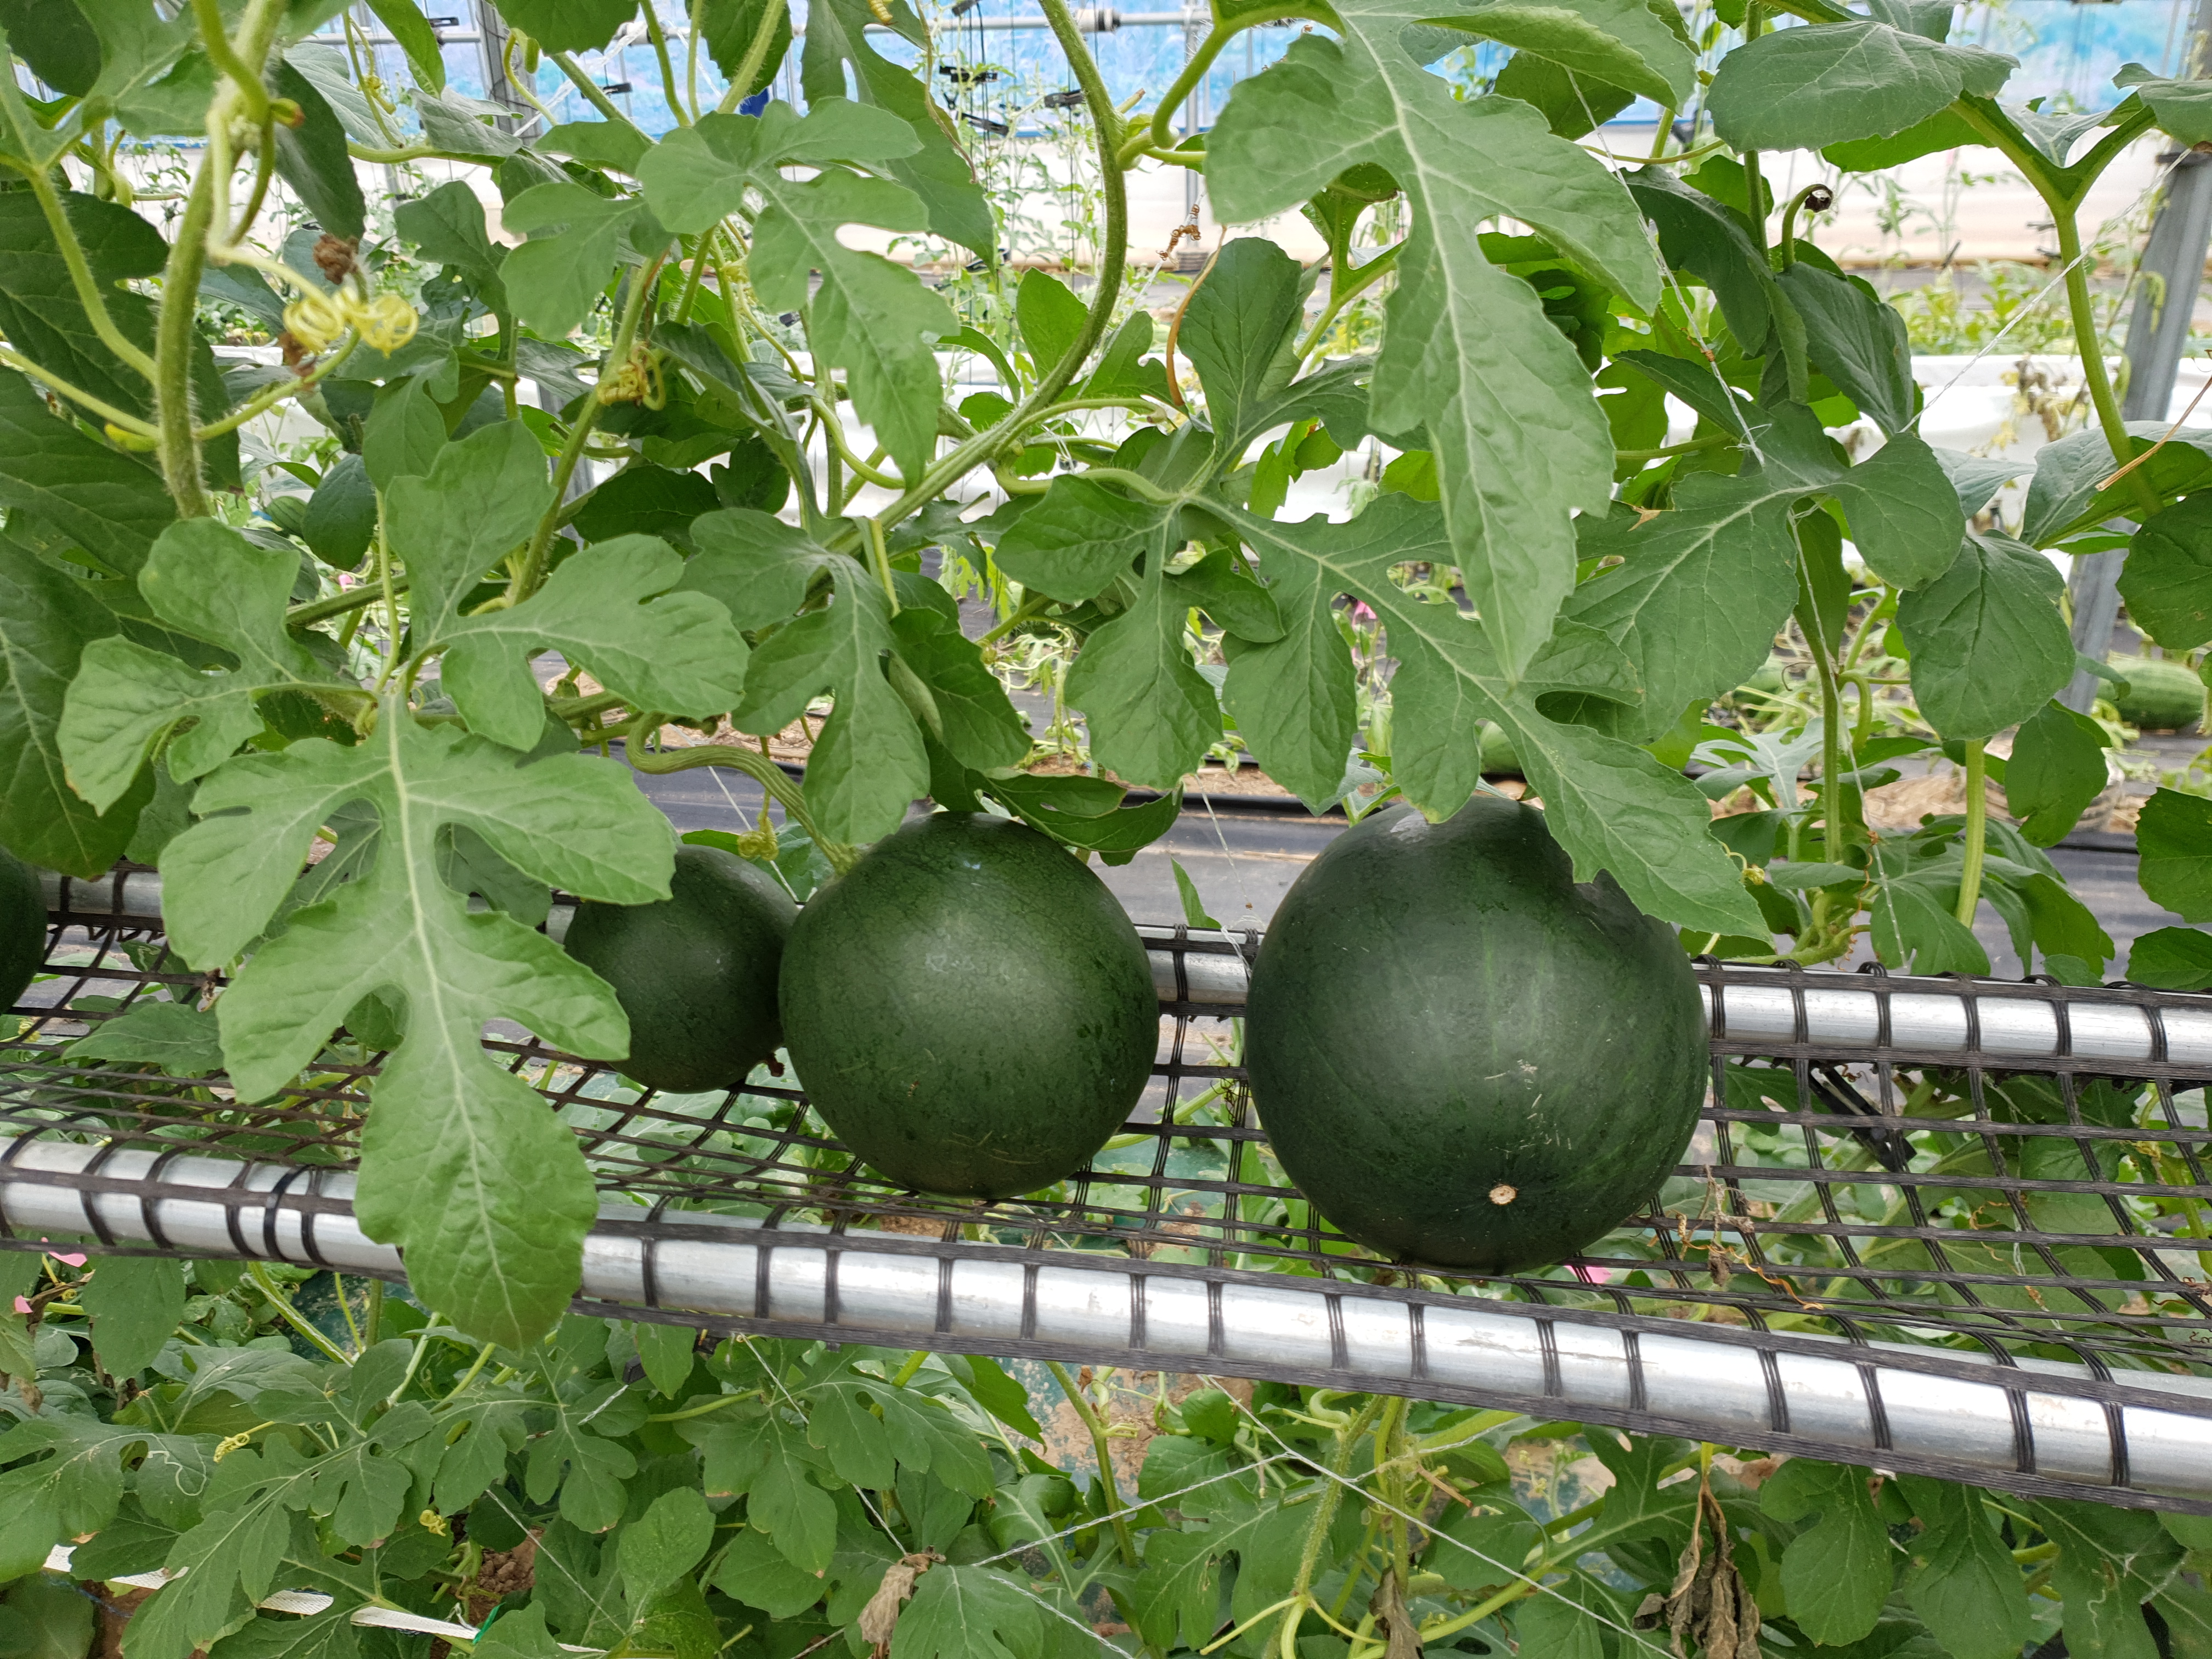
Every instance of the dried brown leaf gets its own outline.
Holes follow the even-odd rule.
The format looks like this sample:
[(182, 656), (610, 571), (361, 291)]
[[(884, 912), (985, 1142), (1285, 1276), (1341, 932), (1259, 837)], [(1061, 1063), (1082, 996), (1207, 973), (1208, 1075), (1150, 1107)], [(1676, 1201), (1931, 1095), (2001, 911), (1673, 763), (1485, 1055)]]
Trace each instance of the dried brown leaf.
[[(1701, 1485), (1696, 1519), (1668, 1595), (1649, 1594), (1638, 1609), (1632, 1623), (1638, 1630), (1652, 1630), (1663, 1623), (1669, 1632), (1672, 1651), (1683, 1659), (1693, 1642), (1705, 1659), (1762, 1659), (1758, 1638), (1761, 1619), (1755, 1601), (1733, 1561), (1733, 1544), (1723, 1513), (1708, 1483)], [(1706, 1548), (1707, 1530), (1711, 1530), (1712, 1547)]]
[(883, 1581), (861, 1611), (857, 1623), (860, 1634), (879, 1654), (886, 1653), (902, 1605), (911, 1597), (917, 1577), (941, 1558), (931, 1551), (906, 1555), (887, 1570)]
[(1375, 1631), (1387, 1642), (1383, 1659), (1421, 1659), (1423, 1646), (1417, 1620), (1407, 1607), (1404, 1591), (1395, 1569), (1385, 1570), (1370, 1601), (1370, 1609), (1375, 1619)]

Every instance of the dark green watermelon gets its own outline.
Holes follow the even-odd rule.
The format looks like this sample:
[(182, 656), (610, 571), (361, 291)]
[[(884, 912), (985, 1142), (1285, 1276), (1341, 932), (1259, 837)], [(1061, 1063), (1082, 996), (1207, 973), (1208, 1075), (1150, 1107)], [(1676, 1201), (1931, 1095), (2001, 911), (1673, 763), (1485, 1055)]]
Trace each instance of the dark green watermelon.
[(3, 848), (0, 848), (0, 1010), (15, 1006), (42, 964), (46, 940), (46, 909), (38, 872)]
[(1704, 1005), (1688, 961), (1668, 928), (1639, 913), (1607, 875), (1578, 885), (1540, 811), (1486, 793), (1441, 825), (1406, 807), (1370, 817), (1334, 842), (1292, 884), (1267, 933), (1255, 965), (1246, 1023), (1246, 1060), (1261, 1122), (1284, 1168), (1329, 1221), (1354, 1239), (1393, 1257), (1445, 1267), (1502, 1272), (1555, 1262), (1574, 1254), (1636, 1212), (1677, 1164), (1694, 1128), (1709, 1076)]
[(611, 985), (630, 1022), (630, 1053), (620, 1069), (638, 1082), (673, 1093), (697, 1093), (737, 1087), (754, 1067), (773, 1057), (781, 1040), (776, 992), (781, 958), (798, 908), (787, 894), (761, 868), (721, 848), (686, 844), (678, 848), (670, 900), (637, 906), (587, 902), (580, 905), (564, 942), (568, 953)]
[(903, 826), (806, 903), (785, 953), (780, 997), (787, 1048), (800, 1082), (825, 1122), (863, 1161), (902, 1186), (949, 1195), (998, 1199), (1046, 1188), (1079, 1170), (1126, 1120), (1147, 1083), (1158, 1040), (1158, 1009), (1145, 947), (1117, 901), (1093, 872), (1050, 839), (1012, 820), (948, 811)]

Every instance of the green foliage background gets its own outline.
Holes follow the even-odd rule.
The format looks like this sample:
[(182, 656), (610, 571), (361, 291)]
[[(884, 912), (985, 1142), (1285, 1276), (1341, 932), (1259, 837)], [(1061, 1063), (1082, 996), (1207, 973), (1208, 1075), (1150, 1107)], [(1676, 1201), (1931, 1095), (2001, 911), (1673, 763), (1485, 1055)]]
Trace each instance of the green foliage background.
[[(735, 112), (793, 38), (784, 5), (702, 0), (684, 51), (708, 51), (733, 90), (714, 108), (681, 96), (669, 40), (646, 21), (678, 129), (652, 141), (574, 63), (631, 23), (629, 0), (507, 0), (516, 63), (554, 63), (597, 118), (523, 126), (453, 93), (415, 10), (377, 4), (415, 80), (390, 87), (308, 47), (327, 0), (0, 0), (13, 61), (0, 112), (0, 842), (30, 862), (90, 878), (125, 855), (160, 865), (170, 939), (192, 970), (228, 975), (213, 1005), (149, 1002), (78, 1045), (84, 1055), (189, 1082), (220, 1066), (251, 1102), (356, 1042), (388, 1049), (362, 1143), (360, 1220), (406, 1254), (416, 1304), (374, 1293), (326, 1329), (264, 1268), (9, 1256), (26, 1312), (2, 1314), (1, 1648), (62, 1654), (92, 1628), (44, 1559), (78, 1538), (77, 1579), (181, 1572), (129, 1620), (129, 1659), (428, 1651), (354, 1613), (465, 1610), (491, 1557), (532, 1569), (476, 1646), (488, 1655), (887, 1652), (895, 1659), (1116, 1650), (1358, 1659), (1511, 1650), (1604, 1659), (1677, 1644), (1735, 1659), (1759, 1647), (1999, 1659), (2060, 1625), (2075, 1654), (2198, 1653), (2212, 1644), (2195, 1522), (1794, 1462), (1741, 1478), (1717, 1449), (1309, 1389), (1160, 1396), (1133, 1492), (1115, 1478), (1103, 1380), (1057, 1379), (1098, 1471), (1080, 1480), (1041, 1455), (1025, 1389), (989, 1361), (747, 1342), (565, 1318), (594, 1194), (572, 1135), (479, 1042), (502, 1018), (576, 1055), (619, 1060), (629, 1035), (611, 990), (539, 933), (551, 889), (618, 904), (665, 896), (674, 838), (630, 775), (713, 763), (750, 772), (782, 808), (784, 839), (744, 845), (804, 891), (894, 826), (914, 797), (1018, 815), (1080, 853), (1123, 861), (1172, 823), (1182, 778), (1230, 737), (1316, 808), (1400, 796), (1435, 817), (1464, 805), (1503, 743), (1572, 857), (1717, 954), (1987, 971), (1972, 924), (1986, 900), (2028, 965), (2089, 980), (2114, 966), (2112, 943), (2043, 856), (2103, 788), (2112, 727), (2052, 701), (2077, 665), (2050, 551), (2130, 550), (2122, 590), (2138, 623), (2174, 653), (2212, 643), (2211, 434), (2125, 425), (2106, 374), (2076, 215), (2098, 175), (2138, 137), (2212, 142), (2212, 92), (2130, 70), (2113, 112), (2075, 119), (2003, 102), (2010, 59), (1949, 42), (1948, 5), (1730, 3), (1696, 41), (1671, 3), (1218, 3), (1186, 82), (1246, 28), (1291, 18), (1314, 26), (1192, 142), (1170, 130), (1181, 82), (1146, 116), (1113, 110), (1066, 5), (1042, 0), (1082, 93), (1101, 205), (1092, 287), (996, 275), (997, 210), (927, 88), (927, 31), (900, 0), (817, 0), (805, 19), (802, 112)], [(1814, 193), (1774, 201), (1760, 153), (1816, 149), (1839, 168), (1879, 167), (1966, 143), (1996, 148), (2047, 204), (2094, 421), (2038, 455), (2016, 534), (1987, 512), (2009, 469), (1925, 443), (1900, 319), (1818, 249)], [(1127, 293), (1127, 173), (1142, 162), (1199, 167), (1224, 220), (1304, 211), (1332, 250), (1324, 276), (1257, 237), (1219, 247), (1166, 335)], [(2142, 815), (2143, 888), (2186, 924), (2212, 920), (2212, 818), (2201, 798), (2163, 789)], [(1100, 768), (1164, 796), (1134, 806), (1105, 780), (1037, 778), (1004, 676), (1045, 648)], [(1863, 801), (1907, 757), (1941, 750), (1966, 772), (1967, 811), (1885, 839)], [(1286, 521), (1288, 485), (1373, 435), (1401, 453), (1356, 516)], [(240, 432), (295, 402), (329, 437), (284, 466), (312, 492), (253, 511)], [(1507, 1461), (1516, 1443), (1586, 1451), (1615, 1477), (1603, 1498), (1559, 1514)], [(827, 701), (802, 785), (749, 748), (661, 746), (672, 720), (768, 737)], [(356, 166), (436, 161), (488, 169), (508, 246), (466, 183), (374, 203)], [(1691, 137), (1626, 161), (1581, 142), (1637, 94), (1689, 117)], [(2127, 974), (2180, 989), (2212, 985), (2212, 945), (2181, 926), (2139, 940)], [(854, 224), (917, 239), (988, 279), (939, 283), (840, 238)], [(218, 374), (209, 334), (242, 316), (287, 342), (283, 367)], [(157, 232), (135, 145), (200, 140)], [(1474, 39), (1513, 50), (1496, 87), (1469, 95), (1425, 67)], [(950, 405), (942, 351), (988, 361), (1000, 389)], [(1781, 635), (1799, 654), (1792, 687), (1746, 698)], [(920, 77), (869, 44), (874, 21), (925, 49)], [(1886, 441), (1858, 460), (1824, 431), (1863, 416)], [(963, 637), (954, 587), (996, 606), (984, 641)], [(256, 1611), (291, 1588), (335, 1598), (312, 1617)], [(1988, 821), (1983, 781), (2002, 782), (2020, 830)], [(1667, 443), (1668, 394), (1699, 416), (1688, 441)]]

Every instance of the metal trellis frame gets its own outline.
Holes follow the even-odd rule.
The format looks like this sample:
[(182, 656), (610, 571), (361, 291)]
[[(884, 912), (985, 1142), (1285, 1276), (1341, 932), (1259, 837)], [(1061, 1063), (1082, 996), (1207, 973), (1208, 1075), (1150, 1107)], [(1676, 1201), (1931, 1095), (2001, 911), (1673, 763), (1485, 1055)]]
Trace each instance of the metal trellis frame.
[[(2212, 1198), (2203, 1079), (2212, 1079), (2212, 995), (1698, 963), (1711, 1020), (1714, 1087), (1686, 1160), (1648, 1209), (1576, 1259), (1540, 1273), (1478, 1276), (1375, 1258), (1316, 1217), (1274, 1162), (1244, 1090), (1237, 1021), (1258, 934), (1145, 929), (1160, 998), (1161, 1044), (1151, 1087), (1125, 1129), (1076, 1180), (1016, 1202), (958, 1202), (899, 1190), (849, 1159), (791, 1083), (768, 1076), (726, 1095), (660, 1097), (513, 1030), (487, 1041), (573, 1127), (602, 1192), (577, 1310), (752, 1334), (1261, 1377), (1476, 1404), (1962, 1480), (2012, 1491), (2212, 1514)], [(19, 1249), (88, 1238), (96, 1250), (283, 1261), (398, 1279), (399, 1253), (364, 1236), (350, 1206), (356, 1130), (371, 1103), (378, 1056), (343, 1041), (276, 1100), (241, 1105), (220, 1075), (176, 1079), (149, 1066), (65, 1051), (148, 998), (193, 1001), (210, 988), (164, 951), (155, 874), (126, 868), (97, 883), (54, 882), (48, 968), (0, 1052), (0, 1240)]]

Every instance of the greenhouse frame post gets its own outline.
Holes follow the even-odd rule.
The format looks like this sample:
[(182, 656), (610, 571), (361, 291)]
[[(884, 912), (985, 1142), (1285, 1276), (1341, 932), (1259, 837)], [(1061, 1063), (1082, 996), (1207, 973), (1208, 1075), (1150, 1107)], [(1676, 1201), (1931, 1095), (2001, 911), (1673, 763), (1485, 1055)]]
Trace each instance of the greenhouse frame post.
[[(2163, 194), (2143, 252), (2125, 348), (2128, 378), (2122, 413), (2128, 421), (2166, 419), (2212, 240), (2212, 156), (2185, 150), (2171, 159)], [(2115, 550), (2075, 558), (2069, 585), (2075, 648), (2082, 656), (2103, 662), (2120, 608), (2118, 585), (2125, 550)], [(2207, 42), (2212, 40), (2212, 0), (2198, 0), (2188, 49), (2187, 69), (2202, 78), (2207, 67)], [(2080, 667), (2058, 699), (2075, 712), (2087, 713), (2097, 696), (2098, 677)]]

